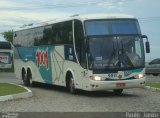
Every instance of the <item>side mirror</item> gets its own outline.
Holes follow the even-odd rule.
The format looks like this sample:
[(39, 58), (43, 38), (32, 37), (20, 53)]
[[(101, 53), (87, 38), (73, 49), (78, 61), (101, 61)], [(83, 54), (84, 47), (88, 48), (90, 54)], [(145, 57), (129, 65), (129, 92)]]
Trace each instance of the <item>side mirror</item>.
[(141, 38), (146, 38), (148, 42), (148, 37), (146, 35), (142, 35)]
[(146, 35), (142, 35), (141, 38), (145, 38), (147, 40), (145, 44), (146, 52), (146, 53), (150, 53), (150, 45), (148, 41), (148, 37)]
[(148, 41), (145, 43), (146, 49), (146, 53), (150, 53), (150, 45)]

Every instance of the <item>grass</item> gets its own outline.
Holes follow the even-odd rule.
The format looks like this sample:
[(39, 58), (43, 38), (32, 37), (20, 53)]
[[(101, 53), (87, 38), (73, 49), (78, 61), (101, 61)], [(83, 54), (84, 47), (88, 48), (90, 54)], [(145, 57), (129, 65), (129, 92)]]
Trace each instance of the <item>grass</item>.
[(158, 83), (146, 83), (145, 86), (149, 86), (157, 88), (160, 88), (160, 82), (156, 82)]
[(7, 83), (0, 83), (0, 96), (2, 96), (14, 94), (25, 92), (27, 92), (27, 90), (22, 87), (15, 85)]

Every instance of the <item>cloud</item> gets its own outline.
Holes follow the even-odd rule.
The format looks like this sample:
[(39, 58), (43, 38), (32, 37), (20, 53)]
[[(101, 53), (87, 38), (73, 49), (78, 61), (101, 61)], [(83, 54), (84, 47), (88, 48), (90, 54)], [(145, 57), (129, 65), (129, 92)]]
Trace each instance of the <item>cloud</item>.
[(3, 36), (3, 35), (0, 34), (0, 41), (5, 41), (5, 40)]
[(46, 21), (55, 19), (56, 18), (63, 17), (61, 16), (66, 16), (66, 14), (65, 13), (61, 13), (57, 14), (53, 12), (54, 13), (38, 12), (32, 12), (34, 13), (30, 12), (25, 13), (22, 11), (18, 11), (20, 12), (15, 11), (9, 12), (11, 11), (2, 11), (4, 12), (0, 12), (1, 19), (0, 20), (0, 26), (6, 29), (4, 30), (6, 30), (8, 26), (8, 29), (14, 29), (16, 27), (22, 26), (24, 24), (37, 23)]
[[(44, 0), (35, 0), (31, 1), (25, 0), (16, 0), (16, 3), (15, 0), (1, 0), (0, 3), (0, 24), (1, 30), (0, 28), (0, 33), (5, 31), (8, 30), (13, 29), (16, 27), (22, 26), (24, 24), (37, 23), (46, 21), (55, 19), (56, 18), (68, 16), (70, 15), (69, 13), (64, 11), (62, 13), (60, 10), (58, 11), (51, 9), (46, 9), (49, 8), (47, 7), (52, 8), (52, 5), (57, 4), (57, 2), (55, 3), (51, 0), (46, 1)], [(67, 2), (62, 2), (63, 4)], [(63, 1), (65, 0), (61, 0), (59, 1)]]
[[(1, 12), (0, 16), (1, 14), (1, 18), (2, 17), (6, 19), (10, 19), (10, 20), (19, 18), (28, 19), (32, 19), (39, 20), (37, 19), (42, 20), (44, 20), (54, 18), (56, 16), (58, 16), (58, 14), (56, 15), (51, 14), (53, 15), (49, 14), (51, 13), (39, 12), (40, 13), (36, 12), (29, 12), (25, 13), (22, 11), (18, 12), (14, 11), (10, 12), (6, 11), (8, 12)], [(61, 15), (60, 13), (59, 16)]]
[(105, 0), (96, 5), (104, 7), (108, 7), (112, 6), (113, 7), (117, 7), (122, 5), (127, 1), (125, 0), (109, 0), (105, 1)]
[[(108, 1), (102, 0), (98, 0), (100, 1), (94, 0), (85, 0), (77, 1), (71, 0), (67, 2), (64, 0), (39, 0), (27, 1), (29, 0), (16, 0), (16, 3), (15, 0), (1, 0), (0, 3), (0, 27), (4, 27), (2, 28), (6, 30), (8, 26), (9, 29), (16, 27), (18, 27), (24, 24), (36, 23), (44, 21), (50, 20), (61, 17), (69, 16), (75, 13), (95, 13), (96, 9), (98, 10), (96, 11), (101, 11), (101, 7), (103, 7), (109, 9), (113, 9), (117, 8), (117, 5), (122, 5), (125, 0), (106, 0)], [(94, 5), (94, 9), (93, 11), (93, 7)]]
[(0, 8), (11, 7), (19, 5), (17, 3), (5, 0), (1, 0), (0, 3)]
[(151, 45), (150, 48), (152, 49), (156, 49), (160, 50), (160, 46), (158, 45)]

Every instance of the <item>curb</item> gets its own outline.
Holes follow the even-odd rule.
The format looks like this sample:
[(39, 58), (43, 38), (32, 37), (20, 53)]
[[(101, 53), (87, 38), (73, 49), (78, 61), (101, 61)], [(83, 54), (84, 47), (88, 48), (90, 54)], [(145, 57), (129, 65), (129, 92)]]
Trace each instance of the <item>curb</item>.
[(144, 86), (144, 88), (149, 90), (156, 91), (160, 91), (160, 88), (150, 87), (152, 86)]
[[(5, 101), (17, 99), (24, 98), (32, 97), (33, 95), (31, 90), (26, 87), (20, 85), (16, 85), (21, 87), (22, 87), (28, 91), (26, 92), (15, 94), (3, 96), (0, 96), (0, 101)], [(8, 84), (12, 84), (15, 85), (17, 84), (10, 83)]]

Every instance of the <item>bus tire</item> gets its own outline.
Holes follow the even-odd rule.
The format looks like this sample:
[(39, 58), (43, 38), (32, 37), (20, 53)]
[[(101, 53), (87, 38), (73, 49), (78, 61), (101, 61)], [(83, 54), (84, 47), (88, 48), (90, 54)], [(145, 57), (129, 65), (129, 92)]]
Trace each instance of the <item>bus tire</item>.
[(72, 77), (68, 80), (70, 80), (70, 86), (69, 84), (70, 88), (70, 92), (71, 94), (75, 94), (76, 92), (74, 81), (73, 77)]
[(118, 95), (122, 94), (123, 90), (124, 89), (116, 89), (112, 91), (117, 95)]
[(76, 90), (73, 77), (71, 74), (67, 74), (67, 79), (66, 84), (68, 89), (71, 94), (76, 94)]
[(25, 86), (29, 86), (29, 81), (27, 77), (27, 72), (26, 74), (25, 70), (22, 70), (22, 79)]
[(28, 86), (34, 87), (34, 82), (32, 80), (32, 74), (30, 70), (27, 72), (27, 79), (29, 83), (28, 82)]

